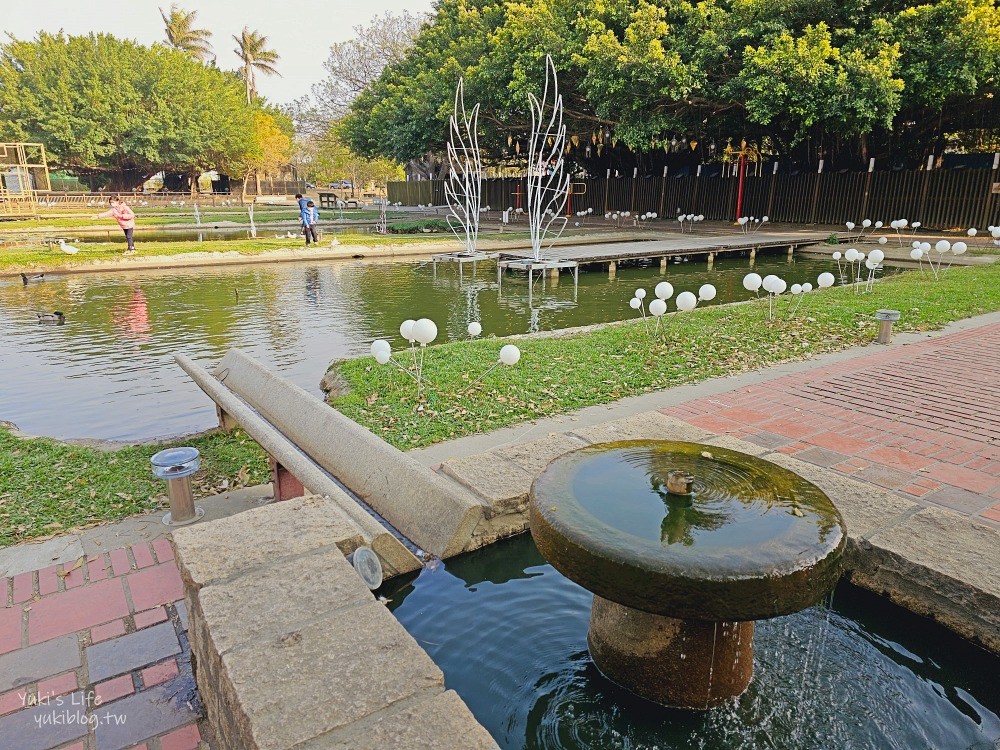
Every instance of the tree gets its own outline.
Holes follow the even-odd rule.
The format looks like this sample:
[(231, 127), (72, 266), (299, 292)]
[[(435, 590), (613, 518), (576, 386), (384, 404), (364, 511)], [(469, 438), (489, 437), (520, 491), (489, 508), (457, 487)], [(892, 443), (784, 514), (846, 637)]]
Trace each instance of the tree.
[(289, 162), (292, 150), (292, 127), (290, 119), (280, 112), (262, 109), (254, 113), (252, 131), (248, 149), (241, 160), (239, 173), (243, 176), (243, 197), (246, 198), (248, 181), (252, 177), (256, 180), (257, 194), (260, 194), (260, 175), (275, 172)]
[[(357, 154), (441, 162), (450, 102), (459, 76), (464, 76), (467, 97), (481, 104), (482, 143), (496, 164), (511, 161), (526, 143), (526, 93), (542, 89), (544, 55), (551, 54), (557, 66), (571, 143), (568, 159), (598, 174), (609, 168), (629, 173), (635, 165), (648, 174), (712, 158), (711, 145), (746, 138), (775, 155), (806, 165), (825, 157), (828, 167), (858, 165), (869, 153), (884, 160), (901, 153), (910, 164), (922, 163), (928, 153), (940, 153), (947, 142), (993, 143), (1000, 135), (1000, 10), (995, 0), (890, 0), (885, 2), (805, 0), (776, 4), (762, 0), (624, 0), (596, 3), (585, 0), (438, 0), (432, 21), (424, 25), (403, 58), (388, 64), (376, 81), (357, 94), (339, 132)], [(964, 128), (977, 130), (975, 138), (955, 138)]]
[(243, 64), (241, 75), (245, 84), (246, 98), (246, 103), (251, 105), (253, 97), (257, 94), (254, 74), (258, 71), (266, 75), (280, 75), (274, 65), (280, 58), (278, 53), (267, 48), (268, 38), (255, 31), (251, 31), (245, 26), (239, 37), (233, 36), (237, 44), (237, 49), (233, 51), (239, 56)]
[(206, 29), (201, 29), (194, 26), (198, 11), (185, 11), (175, 4), (171, 4), (169, 14), (164, 12), (162, 8), (159, 10), (165, 26), (166, 37), (168, 46), (189, 54), (196, 59), (203, 62), (212, 57), (212, 46), (209, 41), (212, 33)]
[(323, 65), (326, 75), (320, 82), (312, 86), (311, 95), (294, 103), (292, 107), (298, 122), (298, 130), (316, 136), (323, 135), (331, 123), (342, 118), (357, 95), (376, 81), (386, 66), (400, 63), (428, 17), (424, 14), (414, 15), (406, 11), (397, 15), (388, 12), (376, 17), (366, 26), (354, 26), (355, 38), (331, 45), (329, 56)]
[(32, 42), (13, 39), (0, 46), (0, 138), (43, 142), (53, 164), (79, 175), (91, 175), (107, 180), (112, 190), (133, 190), (161, 170), (197, 175), (203, 171), (238, 163), (248, 151), (253, 112), (244, 104), (243, 87), (235, 75), (200, 63), (181, 51), (158, 45), (149, 48), (105, 34), (82, 36), (41, 33)]
[(349, 179), (355, 190), (370, 182), (383, 187), (390, 180), (402, 179), (404, 175), (402, 168), (398, 163), (385, 158), (370, 158), (357, 155), (345, 144), (339, 135), (337, 125), (333, 124), (321, 136), (303, 136), (299, 142), (299, 160), (307, 165), (307, 178), (317, 184), (329, 183), (336, 180)]

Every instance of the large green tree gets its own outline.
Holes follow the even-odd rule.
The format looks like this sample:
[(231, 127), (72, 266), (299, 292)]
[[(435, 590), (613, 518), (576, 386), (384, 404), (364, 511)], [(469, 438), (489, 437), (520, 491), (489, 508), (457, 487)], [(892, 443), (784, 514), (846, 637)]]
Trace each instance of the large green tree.
[(994, 0), (889, 0), (874, 4), (864, 0), (637, 0), (439, 0), (432, 23), (425, 26), (404, 58), (389, 65), (356, 99), (341, 131), (349, 146), (360, 153), (385, 155), (401, 161), (441, 152), (457, 76), (465, 76), (467, 100), (482, 103), (483, 140), (496, 160), (510, 159), (527, 135), (526, 95), (542, 88), (545, 54), (552, 55), (560, 75), (574, 160), (586, 166), (616, 166), (615, 160), (645, 166), (668, 159), (710, 159), (728, 139), (748, 138), (770, 151), (813, 163), (822, 156), (849, 166), (871, 156), (886, 158), (892, 153), (915, 159), (942, 148), (947, 134), (973, 127), (1000, 132), (1000, 8)]
[(241, 163), (251, 144), (253, 110), (244, 103), (242, 84), (235, 75), (198, 62), (185, 53), (156, 44), (149, 48), (104, 34), (81, 36), (41, 33), (32, 41), (12, 40), (0, 47), (0, 138), (43, 142), (52, 162), (79, 175), (99, 175), (115, 190), (133, 189), (161, 170), (195, 175), (207, 170)]

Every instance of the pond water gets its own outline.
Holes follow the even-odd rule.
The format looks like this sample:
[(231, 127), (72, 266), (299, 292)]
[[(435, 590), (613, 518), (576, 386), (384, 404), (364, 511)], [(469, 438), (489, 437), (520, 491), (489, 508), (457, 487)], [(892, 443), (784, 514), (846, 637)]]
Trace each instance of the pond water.
[[(218, 360), (230, 347), (240, 347), (297, 384), (318, 394), (320, 380), (331, 360), (368, 353), (371, 340), (384, 337), (401, 346), (397, 327), (406, 318), (430, 317), (439, 324), (439, 342), (464, 337), (469, 320), (481, 320), (485, 335), (500, 336), (624, 319), (636, 315), (627, 305), (638, 285), (650, 290), (661, 278), (658, 267), (621, 268), (613, 281), (603, 272), (582, 272), (576, 294), (570, 277), (529, 295), (525, 276), (508, 276), (498, 291), (494, 264), (479, 264), (475, 277), (467, 266), (461, 284), (455, 265), (439, 266), (435, 277), (428, 261), (396, 263), (340, 260), (47, 276), (45, 281), (24, 287), (18, 278), (0, 279), (0, 419), (12, 421), (28, 433), (63, 438), (137, 439), (184, 434), (208, 428), (215, 424), (214, 407), (173, 361), (173, 353), (182, 352), (205, 364)], [(748, 298), (740, 282), (748, 269), (748, 258), (717, 261), (711, 272), (699, 261), (669, 265), (666, 276), (680, 293), (710, 281), (719, 289), (715, 304)], [(790, 283), (812, 280), (831, 265), (824, 261), (798, 259), (790, 263), (782, 256), (757, 256), (756, 272), (778, 273)], [(64, 311), (65, 326), (38, 325), (36, 312)]]
[(702, 714), (666, 709), (634, 697), (604, 678), (590, 661), (586, 640), (592, 595), (558, 573), (541, 558), (528, 533), (456, 559), (400, 584), (392, 582), (380, 591), (399, 620), (444, 671), (446, 687), (455, 690), (504, 750), (904, 750), (993, 750), (1000, 735), (1000, 694), (995, 689), (1000, 660), (946, 631), (867, 592), (842, 584), (824, 605), (789, 616), (756, 623), (754, 677), (747, 692), (730, 705)]

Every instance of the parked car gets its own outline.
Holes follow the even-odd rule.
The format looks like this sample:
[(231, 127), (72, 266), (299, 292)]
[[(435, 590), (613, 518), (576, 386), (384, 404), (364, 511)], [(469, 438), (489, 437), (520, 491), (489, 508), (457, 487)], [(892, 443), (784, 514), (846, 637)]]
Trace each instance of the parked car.
[(352, 189), (353, 187), (352, 182), (344, 180), (329, 183), (329, 188), (334, 189)]

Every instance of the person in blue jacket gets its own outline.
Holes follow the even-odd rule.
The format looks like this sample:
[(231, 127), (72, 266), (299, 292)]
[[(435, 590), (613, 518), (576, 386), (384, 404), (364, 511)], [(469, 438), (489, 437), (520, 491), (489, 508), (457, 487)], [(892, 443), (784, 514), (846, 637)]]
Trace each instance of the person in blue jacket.
[(313, 201), (308, 200), (302, 210), (300, 215), (307, 248), (310, 244), (310, 239), (313, 243), (318, 244), (318, 240), (316, 231), (316, 227), (319, 218), (318, 211)]

